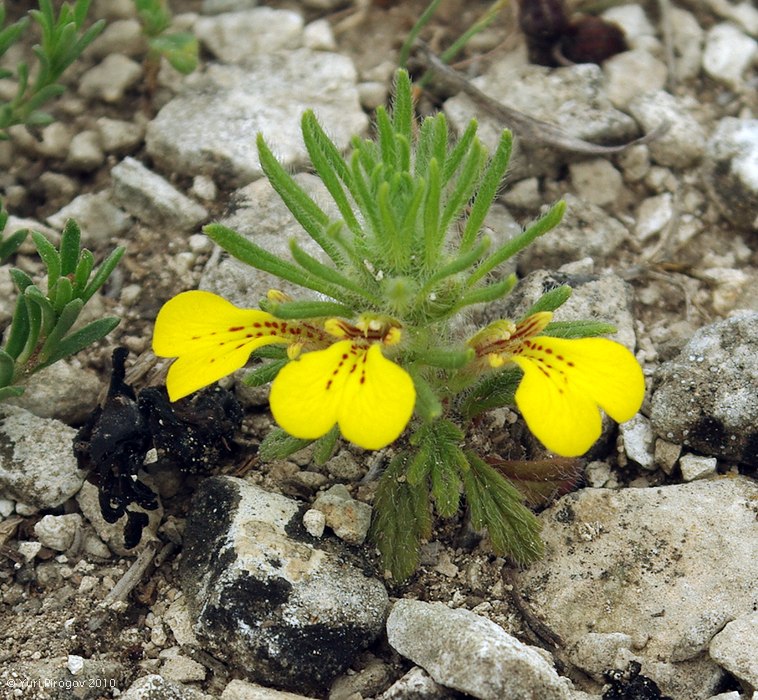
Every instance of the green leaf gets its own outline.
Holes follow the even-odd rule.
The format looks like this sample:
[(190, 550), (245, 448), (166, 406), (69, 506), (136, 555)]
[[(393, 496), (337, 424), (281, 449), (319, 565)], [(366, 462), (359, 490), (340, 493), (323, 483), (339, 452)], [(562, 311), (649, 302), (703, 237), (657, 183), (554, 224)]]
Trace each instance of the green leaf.
[(179, 32), (152, 37), (149, 41), (150, 49), (164, 56), (175, 69), (184, 75), (192, 73), (197, 67), (199, 59), (199, 46), (197, 38), (192, 33)]
[(537, 302), (523, 315), (521, 321), (536, 313), (547, 311), (551, 312), (557, 309), (569, 299), (573, 291), (569, 285), (561, 285), (543, 294)]
[(57, 347), (53, 349), (46, 361), (36, 368), (40, 369), (46, 367), (66, 357), (77, 353), (92, 344), (102, 339), (119, 324), (120, 319), (113, 317), (106, 317), (92, 322), (86, 326), (62, 339)]
[(339, 436), (339, 430), (336, 424), (328, 433), (317, 440), (314, 444), (313, 460), (316, 465), (323, 466), (333, 455)]
[[(445, 165), (442, 169), (442, 180), (443, 186), (447, 184), (458, 169), (465, 156), (469, 152), (476, 137), (478, 126), (476, 120), (471, 120), (468, 125), (451, 150), (449, 154), (447, 152), (446, 135), (447, 137), (447, 124), (443, 117), (443, 122), (445, 133), (445, 139), (444, 143), (436, 142), (434, 153), (440, 163)], [(436, 140), (440, 136), (436, 136)]]
[(87, 282), (94, 266), (94, 256), (89, 250), (83, 249), (80, 254), (76, 269), (74, 275), (74, 281), (73, 285), (74, 293), (79, 298), (86, 288)]
[[(414, 119), (414, 112), (412, 94), (412, 87), (410, 77), (406, 70), (398, 69), (395, 75), (393, 107), (392, 108), (392, 123), (394, 132), (409, 144), (412, 142), (413, 137), (412, 130)], [(407, 169), (409, 165), (401, 160), (401, 168)]]
[(465, 294), (456, 305), (456, 311), (472, 304), (491, 302), (501, 298), (509, 293), (515, 286), (517, 282), (517, 278), (515, 274), (511, 274), (502, 281), (475, 289)]
[(275, 379), (279, 372), (289, 361), (288, 359), (279, 359), (256, 366), (244, 376), (243, 382), (245, 385), (255, 387), (267, 384)]
[(510, 365), (503, 369), (488, 375), (483, 379), (467, 394), (460, 400), (460, 412), (466, 419), (470, 419), (488, 410), (505, 406), (513, 406), (515, 402), (514, 396), (523, 375), (522, 371), (516, 365)]
[(450, 449), (438, 449), (438, 458), (432, 460), (430, 473), (431, 481), (431, 492), (435, 502), (436, 509), (441, 517), (453, 517), (458, 511), (460, 500), (461, 477), (458, 469), (458, 465)]
[(473, 348), (466, 348), (462, 350), (451, 350), (440, 348), (435, 348), (416, 353), (413, 357), (414, 362), (429, 366), (450, 370), (459, 369), (463, 367), (473, 360), (476, 354)]
[(521, 493), (506, 479), (472, 452), (467, 452), (466, 456), (471, 468), (463, 474), (463, 482), (472, 525), (476, 529), (487, 529), (493, 549), (499, 556), (509, 556), (519, 565), (526, 565), (543, 556), (544, 546), (539, 534), (540, 525), (535, 515), (523, 505)]
[(420, 371), (412, 365), (408, 370), (413, 380), (416, 391), (416, 400), (415, 411), (426, 421), (432, 421), (438, 418), (442, 415), (443, 409), (441, 402), (429, 383)]
[(279, 428), (273, 428), (260, 444), (258, 454), (259, 458), (264, 462), (283, 459), (311, 444), (314, 440), (301, 439), (293, 437)]
[(59, 253), (53, 244), (48, 241), (40, 232), (32, 231), (32, 237), (39, 255), (47, 267), (47, 278), (48, 294), (52, 293), (59, 278), (61, 273), (61, 258)]
[[(15, 253), (24, 241), (28, 233), (28, 229), (20, 229), (1, 240), (0, 243), (0, 262), (4, 263), (7, 259)], [(0, 227), (0, 232), (4, 226), (4, 225)]]
[(77, 222), (72, 219), (68, 219), (65, 224), (61, 237), (60, 246), (60, 275), (65, 276), (75, 273), (80, 253), (80, 246), (81, 232)]
[(15, 359), (19, 356), (21, 352), (27, 343), (30, 327), (26, 302), (24, 296), (20, 295), (17, 300), (11, 325), (4, 349), (6, 353)]
[(16, 359), (0, 348), (0, 388), (7, 387), (12, 382), (15, 371), (15, 360)]
[(57, 314), (50, 301), (36, 286), (32, 285), (25, 289), (24, 293), (24, 297), (35, 304), (39, 309), (40, 315), (40, 335), (45, 337), (51, 329), (57, 318)]
[(374, 516), (370, 532), (370, 537), (379, 550), (384, 567), (395, 580), (402, 581), (415, 572), (419, 563), (419, 551), (421, 540), (431, 536), (432, 524), (428, 487), (425, 482), (415, 485), (410, 484), (405, 477), (405, 473), (408, 457), (404, 452), (395, 456), (380, 480), (374, 502)]
[(338, 316), (349, 318), (353, 317), (355, 313), (352, 308), (344, 305), (333, 302), (315, 301), (290, 301), (292, 302), (273, 303), (269, 303), (269, 312), (281, 319), (301, 319)]
[(29, 275), (17, 268), (11, 268), (9, 273), (16, 286), (21, 294), (29, 286), (35, 284)]
[(445, 198), (445, 204), (439, 226), (446, 232), (451, 223), (459, 217), (475, 191), (487, 157), (486, 150), (475, 137), (469, 151), (468, 157), (465, 161), (463, 167), (458, 175), (454, 188)]
[(70, 301), (64, 306), (60, 313), (54, 326), (49, 332), (40, 351), (39, 357), (41, 362), (47, 361), (52, 354), (56, 351), (56, 347), (60, 344), (61, 340), (74, 324), (78, 318), (84, 304), (82, 300), (77, 298)]
[(18, 386), (8, 386), (0, 388), (0, 401), (10, 398), (15, 397), (21, 396), (25, 391), (24, 387)]
[(80, 295), (80, 298), (86, 303), (103, 285), (119, 262), (125, 251), (125, 247), (116, 247), (97, 269), (94, 276), (85, 289)]
[(612, 324), (596, 321), (579, 321), (550, 322), (542, 332), (542, 335), (566, 339), (592, 337), (610, 335), (617, 332), (617, 328)]

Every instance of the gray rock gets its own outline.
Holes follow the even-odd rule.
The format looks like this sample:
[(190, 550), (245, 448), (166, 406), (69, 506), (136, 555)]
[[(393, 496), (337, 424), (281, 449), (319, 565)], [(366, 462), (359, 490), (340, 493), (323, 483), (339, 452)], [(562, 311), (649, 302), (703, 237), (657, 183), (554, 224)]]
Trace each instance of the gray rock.
[(93, 373), (64, 360), (56, 363), (31, 376), (25, 385), (24, 395), (9, 400), (5, 403), (21, 407), (39, 417), (56, 419), (70, 425), (81, 424), (97, 405), (99, 394), (103, 387), (99, 378)]
[(78, 530), (82, 528), (82, 516), (77, 513), (62, 515), (46, 515), (37, 522), (34, 527), (35, 534), (42, 545), (51, 549), (62, 552), (66, 551), (73, 543)]
[(464, 609), (452, 609), (440, 602), (431, 603), (402, 598), (394, 604), (387, 621), (387, 634), (389, 643), (398, 653), (424, 668), (437, 683), (483, 700), (568, 700), (570, 696), (567, 683), (562, 680), (540, 650), (524, 644), (490, 620)]
[(126, 157), (111, 170), (113, 200), (116, 204), (147, 225), (155, 227), (170, 227), (176, 230), (186, 231), (196, 227), (209, 216), (206, 209), (181, 193), (162, 177), (148, 169), (138, 161), (130, 157)]
[(704, 32), (695, 16), (686, 10), (672, 6), (670, 10), (671, 16), (671, 26), (672, 44), (674, 49), (675, 57), (673, 68), (673, 76), (680, 81), (690, 80), (698, 76), (701, 66), (704, 36)]
[(67, 155), (73, 134), (71, 127), (60, 122), (53, 122), (42, 129), (41, 135), (43, 139), (37, 145), (36, 151), (42, 156), (49, 158), (62, 159)]
[(556, 228), (539, 238), (519, 255), (519, 269), (522, 273), (543, 268), (557, 268), (562, 265), (588, 256), (599, 262), (609, 257), (625, 241), (629, 234), (627, 228), (618, 220), (610, 216), (600, 207), (567, 193), (564, 197), (567, 207), (563, 220)]
[(669, 124), (669, 130), (648, 144), (650, 155), (653, 161), (661, 165), (679, 168), (687, 168), (698, 162), (703, 156), (707, 135), (692, 113), (697, 105), (676, 97), (663, 90), (647, 93), (638, 96), (629, 103), (628, 110), (647, 134), (665, 122)]
[(641, 201), (636, 212), (636, 223), (634, 229), (635, 236), (638, 240), (643, 242), (653, 236), (662, 232), (670, 223), (674, 217), (673, 196), (667, 192), (662, 194), (647, 198)]
[(211, 15), (247, 10), (251, 9), (257, 5), (257, 0), (203, 0), (202, 5), (202, 13), (205, 15)]
[[(303, 45), (308, 48), (315, 50), (330, 51), (336, 51), (338, 47), (329, 21), (325, 19), (318, 19), (307, 24), (303, 30)], [(366, 91), (359, 86), (359, 92), (362, 106), (366, 107)]]
[(111, 242), (113, 238), (121, 235), (127, 231), (131, 224), (131, 217), (111, 202), (110, 192), (106, 190), (98, 193), (89, 193), (81, 194), (57, 212), (48, 217), (47, 223), (56, 228), (62, 230), (68, 219), (74, 219), (79, 225), (85, 244), (97, 246)]
[(357, 545), (363, 543), (367, 536), (371, 520), (372, 507), (367, 504), (353, 499), (348, 490), (343, 484), (336, 484), (324, 492), (319, 494), (313, 504), (312, 508), (323, 513), (326, 520), (326, 525), (332, 529), (337, 537), (350, 544)]
[(601, 207), (607, 207), (617, 203), (622, 189), (623, 183), (621, 173), (605, 158), (596, 158), (575, 163), (569, 165), (569, 171), (572, 184), (580, 200)]
[(356, 85), (357, 73), (349, 58), (332, 53), (298, 49), (294, 51), (261, 54), (240, 66), (210, 65), (206, 73), (190, 76), (183, 92), (168, 103), (147, 127), (147, 151), (166, 171), (178, 171), (189, 175), (208, 174), (221, 183), (241, 186), (262, 175), (255, 143), (256, 133), (261, 132), (278, 158), (289, 168), (305, 165), (307, 156), (300, 132), (300, 117), (305, 108), (313, 108), (339, 149), (346, 149), (352, 136), (364, 132), (369, 121), (360, 107)]
[(277, 10), (267, 7), (257, 7), (250, 10), (231, 12), (199, 18), (194, 26), (194, 34), (210, 52), (224, 63), (239, 63), (257, 54), (264, 54), (283, 49), (297, 49), (302, 43), (304, 22), (300, 14), (286, 10)]
[(0, 494), (33, 507), (43, 509), (59, 506), (78, 492), (82, 486), (86, 473), (78, 469), (72, 446), (76, 431), (57, 420), (40, 418), (19, 407), (4, 404), (0, 409)]
[(96, 122), (102, 148), (106, 153), (123, 154), (133, 151), (140, 145), (144, 138), (145, 128), (142, 122), (137, 119), (131, 122), (103, 117), (99, 117)]
[(96, 58), (101, 59), (114, 54), (122, 54), (132, 58), (141, 58), (147, 50), (147, 43), (140, 22), (132, 18), (127, 19), (119, 19), (108, 23), (102, 33), (96, 38), (88, 49), (88, 53)]
[(120, 700), (210, 700), (212, 697), (194, 689), (164, 678), (156, 674), (152, 674), (138, 679), (123, 693), (119, 696)]
[(709, 653), (712, 659), (750, 687), (758, 688), (758, 656), (755, 652), (758, 648), (758, 612), (753, 612), (742, 616), (728, 623), (712, 640), (709, 647)]
[(725, 117), (719, 121), (713, 134), (707, 144), (703, 171), (705, 184), (710, 198), (728, 220), (740, 227), (758, 229), (758, 119), (739, 119), (731, 117)]
[(349, 563), (347, 552), (339, 549), (336, 540), (331, 540), (335, 553), (316, 547), (305, 533), (296, 538), (301, 526), (300, 504), (288, 498), (268, 492), (231, 476), (205, 479), (196, 493), (186, 527), (180, 575), (188, 606), (196, 620), (194, 631), (211, 652), (255, 679), (304, 692), (324, 685), (351, 663), (355, 656), (381, 634), (388, 597), (380, 581), (366, 576), (361, 569)]
[(705, 73), (712, 78), (733, 89), (739, 89), (744, 83), (744, 76), (758, 54), (758, 42), (745, 34), (733, 24), (726, 22), (711, 27), (706, 33), (704, 50), (702, 60), (702, 66)]
[[(588, 633), (629, 635), (633, 653), (619, 645), (618, 660), (622, 668), (634, 657), (643, 664), (643, 673), (657, 682), (663, 692), (676, 698), (703, 699), (714, 693), (722, 674), (716, 664), (704, 654), (713, 636), (730, 620), (752, 611), (758, 602), (758, 592), (754, 584), (758, 570), (758, 560), (752, 555), (758, 530), (752, 506), (758, 496), (758, 484), (748, 478), (740, 476), (665, 487), (615, 490), (587, 488), (564, 497), (540, 515), (547, 555), (528, 569), (517, 574), (521, 593), (527, 597), (536, 615), (564, 639), (569, 648), (575, 647)], [(596, 673), (600, 670), (595, 662), (587, 664), (586, 671)], [(571, 659), (581, 667), (586, 654)]]
[(686, 445), (700, 453), (752, 465), (758, 464), (758, 327), (758, 312), (740, 311), (729, 318), (709, 325), (698, 330), (676, 358), (663, 364), (655, 375), (656, 387), (652, 396), (651, 419), (656, 433), (664, 439)]
[(120, 102), (124, 97), (125, 93), (142, 78), (142, 68), (140, 64), (123, 54), (108, 54), (101, 63), (88, 71), (82, 76), (77, 90), (81, 96), (90, 99), (98, 99), (111, 104)]
[[(632, 139), (637, 133), (637, 126), (629, 116), (613, 108), (603, 88), (603, 73), (595, 64), (582, 64), (564, 68), (552, 69), (531, 65), (513, 67), (507, 60), (493, 64), (485, 74), (473, 79), (473, 84), (492, 98), (531, 116), (554, 124), (573, 136), (597, 143), (614, 143)], [(459, 94), (445, 102), (444, 111), (456, 131), (460, 134), (472, 118), (478, 119), (480, 139), (488, 148), (494, 149), (506, 125), (485, 112), (465, 94)], [(560, 153), (554, 148), (532, 148), (516, 138), (510, 177), (519, 179), (527, 176), (549, 174), (559, 164), (571, 159), (566, 153)]]
[(602, 17), (606, 20), (614, 23), (623, 29), (625, 37), (632, 47), (636, 47), (640, 40), (647, 39), (654, 37), (656, 32), (654, 26), (648, 18), (643, 7), (636, 4), (628, 3), (609, 8), (602, 13)]
[[(260, 179), (239, 190), (232, 195), (230, 207), (233, 212), (218, 222), (234, 230), (266, 250), (286, 260), (291, 260), (289, 243), (292, 238), (307, 252), (325, 262), (326, 256), (295, 219), (267, 179)], [(218, 259), (211, 259), (204, 270), (199, 283), (199, 288), (217, 293), (239, 306), (250, 308), (256, 307), (270, 289), (278, 289), (298, 299), (314, 298), (316, 293), (252, 268), (233, 258), (222, 256)], [(322, 208), (331, 218), (337, 218), (339, 213), (321, 180), (313, 175), (303, 173), (295, 176), (296, 181)]]

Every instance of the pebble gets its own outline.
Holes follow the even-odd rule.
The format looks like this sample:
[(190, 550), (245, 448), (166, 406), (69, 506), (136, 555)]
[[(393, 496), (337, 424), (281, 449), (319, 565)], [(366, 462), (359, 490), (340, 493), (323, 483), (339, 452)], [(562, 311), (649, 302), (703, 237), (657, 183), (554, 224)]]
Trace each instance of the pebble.
[(619, 428), (623, 441), (625, 451), (628, 458), (636, 463), (645, 470), (655, 470), (654, 453), (655, 436), (650, 422), (643, 414), (638, 414), (630, 420), (620, 425)]
[(755, 652), (758, 647), (758, 612), (751, 612), (730, 622), (712, 639), (708, 649), (710, 657), (746, 685), (758, 689), (758, 656)]
[(61, 159), (66, 158), (73, 135), (71, 127), (61, 122), (54, 122), (44, 127), (41, 133), (42, 139), (37, 145), (37, 151), (40, 156), (57, 159)]
[[(663, 693), (676, 698), (707, 697), (715, 692), (723, 677), (723, 671), (703, 653), (726, 622), (753, 611), (758, 602), (758, 592), (754, 584), (758, 569), (758, 560), (752, 554), (758, 530), (752, 503), (758, 496), (758, 484), (745, 476), (704, 480), (673, 486), (626, 489), (583, 489), (563, 497), (539, 516), (546, 548), (545, 557), (517, 575), (519, 589), (530, 601), (531, 610), (574, 649), (588, 633), (629, 635), (632, 649), (620, 661), (638, 660), (643, 666), (643, 673), (657, 682)], [(570, 656), (573, 663), (593, 674), (600, 670), (595, 662), (584, 667), (584, 656)]]
[(639, 144), (628, 148), (616, 156), (617, 162), (622, 171), (625, 180), (630, 183), (634, 183), (644, 179), (650, 169), (650, 159), (648, 147), (644, 144)]
[(706, 32), (702, 63), (703, 70), (710, 77), (735, 90), (739, 89), (744, 86), (744, 76), (748, 69), (753, 63), (758, 55), (758, 41), (746, 35), (731, 23), (725, 22), (714, 25)]
[(101, 63), (83, 74), (79, 82), (78, 92), (82, 97), (90, 99), (99, 99), (110, 104), (115, 104), (122, 101), (126, 93), (131, 87), (135, 86), (142, 76), (142, 66), (127, 56), (117, 53), (106, 56)]
[(668, 76), (667, 65), (644, 49), (636, 49), (617, 54), (603, 62), (603, 68), (607, 83), (606, 88), (609, 99), (617, 109), (625, 109), (634, 98), (645, 92), (655, 92), (661, 90), (665, 87)]
[(203, 481), (194, 497), (186, 527), (180, 578), (196, 634), (207, 650), (234, 668), (243, 669), (247, 678), (302, 692), (323, 686), (348, 667), (359, 653), (381, 635), (388, 599), (385, 587), (332, 548), (339, 540), (332, 540), (329, 552), (308, 541), (293, 539), (300, 527), (300, 503), (232, 477), (212, 477)]
[(201, 664), (189, 657), (178, 654), (165, 659), (161, 667), (161, 674), (164, 679), (171, 681), (184, 683), (204, 681), (208, 670)]
[(353, 499), (347, 488), (341, 484), (336, 484), (326, 491), (318, 495), (313, 504), (313, 509), (320, 511), (324, 514), (327, 526), (333, 530), (336, 536), (349, 544), (358, 545), (365, 541), (370, 526), (372, 509), (368, 504)]
[(539, 698), (543, 700), (568, 700), (570, 696), (568, 683), (561, 679), (540, 650), (522, 643), (493, 622), (466, 609), (452, 609), (440, 602), (432, 603), (409, 599), (400, 599), (392, 607), (387, 622), (387, 636), (390, 646), (401, 655), (425, 669), (437, 683), (483, 700), (522, 700), (526, 698)]
[(54, 508), (62, 504), (80, 490), (86, 474), (79, 469), (71, 447), (76, 431), (57, 420), (40, 418), (21, 408), (4, 403), (0, 408), (0, 493), (17, 501), (16, 511), (21, 503), (38, 509)]
[[(86, 193), (80, 195), (48, 218), (47, 223), (56, 228), (62, 230), (68, 219), (74, 219), (80, 227), (83, 242), (87, 245), (96, 246), (112, 243), (113, 239), (122, 235), (131, 227), (132, 219), (128, 214), (113, 204), (111, 200), (111, 193), (107, 190), (96, 193)], [(79, 422), (81, 418), (76, 418), (71, 422)]]
[(312, 508), (306, 511), (303, 516), (303, 525), (308, 533), (314, 537), (319, 538), (323, 536), (326, 525), (326, 517), (322, 511)]
[(132, 18), (115, 20), (108, 23), (103, 31), (92, 43), (88, 50), (88, 54), (98, 59), (102, 59), (112, 55), (120, 54), (133, 58), (140, 59), (148, 49), (140, 21)]
[(269, 688), (242, 680), (236, 679), (228, 683), (221, 695), (221, 700), (315, 700), (310, 697)]
[(107, 153), (121, 155), (131, 152), (137, 149), (144, 139), (145, 127), (140, 120), (132, 121), (127, 121), (105, 117), (99, 117), (96, 122), (102, 148)]
[(193, 688), (187, 687), (180, 683), (166, 679), (157, 674), (150, 674), (137, 679), (128, 689), (119, 696), (120, 700), (212, 700), (212, 696), (207, 695)]
[(570, 178), (577, 195), (580, 199), (600, 207), (609, 207), (617, 203), (623, 186), (622, 174), (605, 158), (597, 158), (570, 164), (569, 169)]
[(683, 98), (678, 98), (663, 90), (642, 94), (631, 100), (628, 106), (629, 112), (647, 134), (667, 121), (669, 125), (668, 130), (658, 138), (647, 144), (652, 160), (660, 165), (678, 168), (687, 168), (697, 163), (703, 156), (707, 135), (703, 128), (694, 117), (693, 113), (697, 105)]
[(689, 11), (672, 5), (670, 8), (672, 44), (674, 51), (673, 77), (678, 81), (687, 81), (696, 78), (700, 72), (702, 60), (704, 37), (704, 32), (695, 16)]
[(460, 695), (435, 682), (424, 669), (415, 666), (394, 683), (383, 693), (379, 696), (378, 700), (454, 700)]
[(86, 130), (75, 134), (71, 140), (68, 153), (65, 162), (66, 167), (73, 171), (87, 173), (94, 171), (102, 165), (105, 161), (105, 156), (100, 143), (100, 137), (98, 132), (94, 130)]
[(636, 212), (636, 221), (634, 229), (635, 235), (639, 241), (644, 242), (653, 236), (662, 232), (671, 222), (674, 216), (673, 203), (673, 196), (667, 192), (662, 194), (644, 199), (640, 202)]
[(656, 31), (646, 14), (642, 6), (636, 4), (628, 3), (609, 8), (602, 13), (603, 19), (616, 24), (622, 28), (627, 41), (633, 49), (639, 41), (645, 38), (655, 37)]
[(198, 175), (193, 178), (193, 181), (191, 191), (194, 196), (206, 202), (211, 202), (215, 200), (218, 194), (218, 190), (213, 179), (205, 175)]
[(303, 34), (303, 45), (307, 48), (314, 50), (331, 51), (336, 51), (338, 47), (329, 21), (325, 19), (320, 19), (309, 23), (304, 27)]
[(655, 465), (667, 474), (671, 474), (679, 459), (682, 449), (681, 445), (658, 438), (655, 441), (654, 456)]
[(77, 531), (81, 530), (83, 522), (80, 514), (73, 513), (65, 515), (46, 515), (34, 525), (34, 531), (41, 544), (50, 549), (61, 552), (68, 550), (74, 542)]
[(699, 455), (689, 454), (683, 454), (679, 460), (679, 464), (683, 480), (688, 482), (709, 477), (716, 474), (717, 464), (717, 459), (714, 457), (707, 457)]
[(180, 192), (164, 178), (148, 169), (140, 161), (127, 157), (112, 169), (112, 196), (115, 203), (136, 218), (148, 225), (157, 228), (169, 226), (177, 230), (185, 231), (195, 228), (209, 216), (206, 209)]

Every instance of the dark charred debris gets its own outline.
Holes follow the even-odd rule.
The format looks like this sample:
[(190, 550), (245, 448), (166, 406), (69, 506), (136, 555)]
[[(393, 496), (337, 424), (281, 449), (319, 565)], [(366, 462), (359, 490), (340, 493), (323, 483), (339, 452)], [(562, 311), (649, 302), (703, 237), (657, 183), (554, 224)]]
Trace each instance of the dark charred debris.
[(124, 531), (125, 547), (130, 548), (137, 546), (149, 517), (133, 506), (152, 511), (158, 507), (157, 495), (138, 477), (148, 451), (154, 447), (158, 454), (157, 468), (174, 466), (187, 473), (204, 473), (235, 450), (234, 435), (241, 425), (244, 411), (232, 393), (219, 386), (207, 388), (174, 403), (169, 401), (165, 387), (147, 387), (138, 393), (125, 381), (127, 349), (119, 346), (112, 354), (112, 371), (109, 389), (103, 404), (95, 409), (75, 437), (73, 448), (80, 468), (89, 472), (87, 479), (98, 487), (101, 513), (108, 523), (114, 523), (126, 514), (127, 518)]

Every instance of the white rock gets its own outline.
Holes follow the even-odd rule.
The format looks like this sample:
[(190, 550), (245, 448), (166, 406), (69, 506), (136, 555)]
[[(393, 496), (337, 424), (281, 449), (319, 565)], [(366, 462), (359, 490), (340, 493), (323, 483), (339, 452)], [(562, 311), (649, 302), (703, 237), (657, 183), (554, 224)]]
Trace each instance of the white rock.
[(388, 96), (388, 91), (387, 84), (379, 81), (366, 81), (358, 84), (357, 88), (361, 105), (368, 110), (375, 110), (378, 106), (386, 104)]
[(662, 439), (658, 438), (655, 443), (654, 459), (656, 467), (660, 468), (667, 474), (671, 474), (681, 454), (682, 446)]
[(188, 657), (181, 655), (177, 655), (172, 657), (165, 659), (161, 669), (161, 675), (168, 680), (183, 683), (204, 681), (207, 671), (203, 665)]
[(236, 679), (228, 683), (220, 697), (221, 700), (313, 700), (312, 698), (305, 696), (277, 690), (242, 680)]
[(203, 0), (202, 5), (202, 15), (210, 15), (247, 10), (251, 9), (258, 4), (258, 0)]
[(607, 159), (598, 158), (570, 164), (569, 171), (572, 183), (577, 195), (582, 199), (600, 207), (607, 207), (617, 202), (623, 185), (622, 176)]
[(715, 457), (709, 457), (691, 454), (685, 454), (680, 457), (679, 462), (683, 480), (687, 482), (705, 478), (716, 474), (717, 460)]
[(648, 147), (644, 144), (641, 144), (630, 147), (616, 156), (617, 162), (623, 173), (625, 181), (632, 183), (637, 182), (645, 178), (650, 169), (650, 160)]
[(0, 497), (0, 518), (6, 518), (14, 512), (15, 508), (15, 502), (9, 498)]
[(67, 125), (62, 122), (53, 122), (42, 129), (42, 140), (37, 146), (37, 150), (40, 155), (51, 158), (62, 159), (67, 155), (73, 134), (70, 126)]
[(122, 100), (126, 92), (140, 80), (142, 75), (142, 69), (141, 65), (123, 54), (108, 54), (101, 63), (88, 71), (81, 77), (78, 88), (79, 94), (83, 97), (91, 99), (99, 99), (109, 103), (116, 103)]
[(377, 700), (406, 700), (410, 698), (417, 700), (449, 700), (451, 693), (438, 684), (420, 667), (414, 666), (381, 695)]
[(144, 139), (145, 127), (139, 120), (133, 121), (128, 121), (113, 119), (106, 117), (99, 117), (96, 123), (100, 136), (100, 142), (103, 149), (106, 153), (124, 154), (137, 148)]
[(225, 63), (239, 63), (258, 54), (266, 54), (282, 49), (293, 49), (301, 46), (303, 37), (303, 19), (300, 14), (287, 10), (278, 10), (267, 7), (258, 7), (249, 10), (230, 12), (199, 18), (194, 26), (194, 33), (207, 49), (216, 57)]
[(704, 38), (704, 32), (697, 19), (692, 13), (672, 5), (670, 9), (672, 42), (675, 56), (673, 70), (675, 78), (679, 81), (690, 80), (697, 77), (701, 68)]
[(142, 26), (138, 20), (131, 18), (126, 19), (119, 19), (108, 23), (102, 33), (96, 38), (88, 49), (88, 53), (99, 59), (115, 54), (122, 54), (134, 58), (141, 58), (147, 49), (145, 35), (142, 30)]
[(17, 545), (17, 550), (27, 563), (30, 562), (35, 558), (42, 548), (42, 544), (40, 542), (26, 541), (19, 541)]
[(637, 220), (634, 229), (637, 240), (644, 242), (656, 234), (661, 233), (671, 222), (674, 214), (673, 207), (673, 197), (669, 192), (644, 199), (639, 205), (636, 214)]
[(603, 68), (606, 78), (606, 90), (609, 98), (616, 108), (622, 109), (626, 108), (631, 100), (645, 92), (655, 92), (664, 88), (668, 75), (667, 65), (643, 49), (636, 49), (617, 54), (604, 61)]
[(67, 550), (73, 543), (77, 530), (81, 529), (83, 521), (81, 515), (77, 513), (62, 515), (46, 515), (37, 522), (34, 527), (35, 534), (42, 545), (51, 549), (62, 552)]
[(517, 181), (510, 184), (502, 196), (503, 201), (510, 207), (527, 210), (534, 210), (539, 208), (543, 202), (543, 196), (540, 190), (540, 180), (536, 177), (529, 177)]
[(739, 89), (743, 84), (745, 73), (752, 64), (758, 54), (758, 42), (745, 34), (732, 24), (728, 23), (721, 23), (710, 28), (706, 33), (705, 44), (702, 61), (704, 72), (712, 78), (733, 89)]
[(322, 537), (326, 526), (326, 517), (322, 511), (311, 508), (304, 513), (303, 518), (303, 525), (308, 533), (314, 537), (318, 538)]
[(484, 700), (522, 700), (526, 698), (539, 698), (543, 700), (570, 700), (568, 686), (559, 676), (540, 650), (522, 643), (490, 620), (464, 609), (452, 609), (440, 602), (430, 603), (402, 598), (394, 604), (387, 621), (387, 635), (389, 643), (398, 653), (424, 668), (437, 683)]
[(640, 465), (643, 469), (651, 470), (655, 469), (654, 458), (654, 446), (655, 436), (649, 420), (641, 414), (637, 414), (630, 420), (620, 425), (619, 427), (627, 456), (633, 461)]
[(705, 132), (692, 114), (697, 105), (676, 97), (665, 91), (659, 91), (654, 93), (647, 93), (632, 100), (628, 107), (629, 111), (647, 133), (651, 131), (663, 123), (668, 122), (670, 126), (667, 132), (647, 145), (652, 159), (660, 165), (682, 168), (689, 167), (698, 161), (703, 155), (707, 138)]
[(758, 640), (758, 612), (753, 612), (746, 615), (741, 616), (727, 624), (711, 641), (709, 648), (709, 654), (714, 660), (747, 685), (758, 688)]
[(147, 224), (155, 227), (170, 226), (176, 230), (188, 230), (194, 228), (209, 216), (206, 209), (181, 193), (162, 177), (148, 169), (137, 160), (127, 157), (111, 170), (113, 201), (135, 217)]
[(172, 602), (163, 617), (164, 621), (171, 631), (177, 643), (181, 646), (196, 646), (199, 644), (192, 628), (193, 622), (190, 614), (188, 610), (184, 596), (180, 596)]
[(71, 654), (67, 656), (67, 661), (66, 668), (70, 671), (72, 675), (78, 675), (83, 670), (84, 666), (84, 658), (80, 656)]
[(590, 674), (595, 680), (602, 682), (604, 672), (618, 667), (616, 659), (621, 650), (631, 650), (635, 641), (630, 635), (618, 632), (614, 633), (596, 633), (590, 632), (579, 638), (569, 651), (570, 658), (575, 664)]
[(218, 193), (218, 190), (213, 179), (205, 175), (197, 175), (193, 180), (191, 192), (198, 198), (205, 201), (210, 202), (214, 201)]
[(63, 503), (79, 491), (86, 475), (85, 471), (80, 471), (71, 447), (76, 431), (57, 420), (40, 418), (21, 408), (5, 404), (0, 409), (0, 483), (0, 493), (19, 502), (39, 508), (53, 508)]
[(303, 43), (305, 47), (315, 50), (333, 51), (337, 50), (337, 44), (330, 23), (325, 19), (318, 19), (305, 26), (303, 32)]
[(634, 47), (641, 38), (655, 36), (656, 32), (655, 29), (645, 13), (643, 7), (635, 3), (627, 3), (610, 8), (602, 13), (602, 17), (608, 21), (613, 22), (620, 26), (623, 30), (626, 38), (630, 45)]

